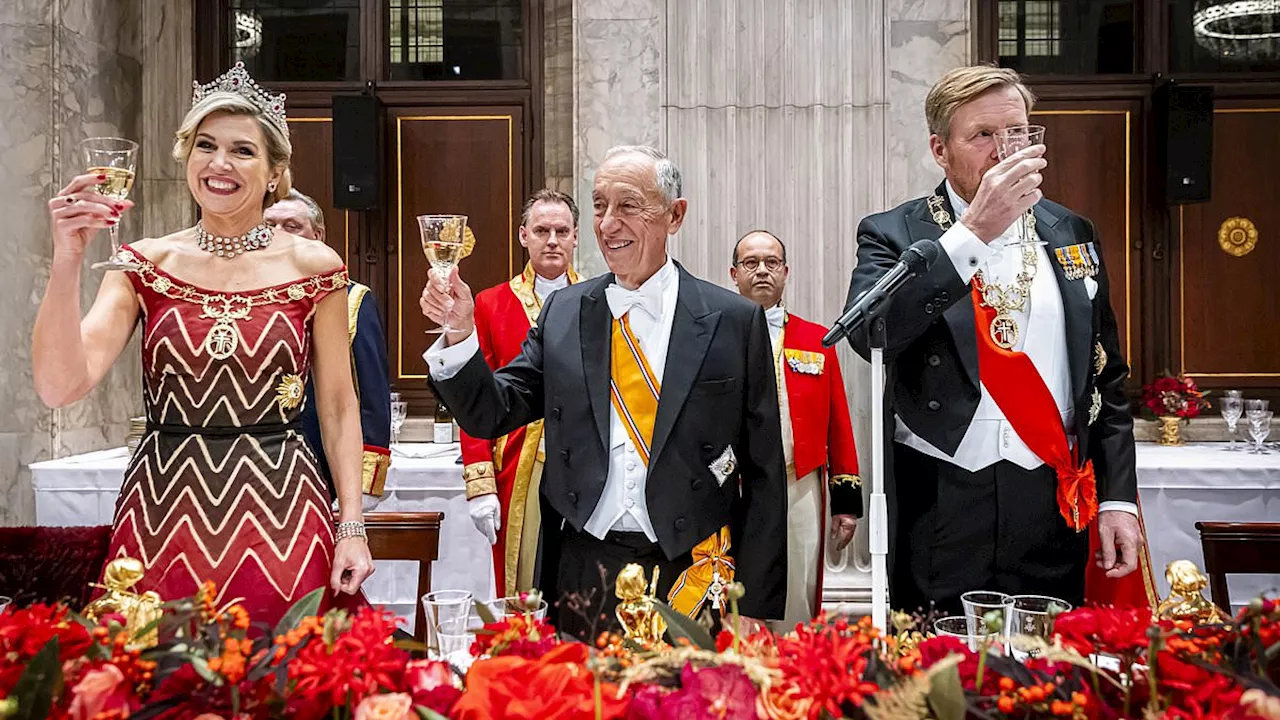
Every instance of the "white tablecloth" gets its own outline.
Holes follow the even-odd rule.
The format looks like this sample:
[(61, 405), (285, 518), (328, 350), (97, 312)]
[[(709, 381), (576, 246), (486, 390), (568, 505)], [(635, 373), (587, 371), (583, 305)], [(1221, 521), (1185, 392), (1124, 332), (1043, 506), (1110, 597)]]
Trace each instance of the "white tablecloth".
[[(1203, 443), (1171, 448), (1140, 442), (1137, 447), (1138, 482), (1154, 569), (1161, 596), (1169, 591), (1162, 574), (1167, 563), (1176, 559), (1190, 559), (1203, 566), (1199, 537), (1194, 525), (1197, 521), (1280, 522), (1280, 452), (1263, 455), (1223, 451), (1224, 443)], [(478, 599), (495, 597), (489, 547), (471, 522), (467, 510), (457, 445), (406, 444), (396, 449), (425, 458), (394, 456), (383, 498), (366, 498), (366, 511), (444, 511), (439, 558), (432, 569), (434, 589), (469, 589)], [(38, 525), (85, 525), (110, 524), (128, 453), (122, 448), (32, 464)], [(416, 573), (412, 563), (382, 560), (366, 587), (370, 600), (411, 618), (416, 602)], [(1280, 576), (1244, 575), (1230, 577), (1233, 601), (1241, 604), (1259, 592), (1280, 587)]]
[[(458, 457), (460, 448), (456, 445), (409, 444), (397, 445), (382, 498), (365, 497), (365, 512), (444, 512), (440, 535), (439, 556), (432, 569), (432, 589), (467, 589), (480, 599), (495, 597), (490, 546), (470, 521)], [(31, 464), (36, 500), (36, 523), (42, 526), (85, 526), (110, 524), (129, 454), (124, 447)], [(378, 570), (364, 585), (369, 599), (412, 621), (416, 605), (417, 574), (416, 563), (405, 561), (378, 561)]]
[[(1177, 559), (1190, 559), (1203, 569), (1203, 557), (1196, 522), (1280, 522), (1280, 454), (1274, 450), (1264, 455), (1225, 451), (1226, 443), (1198, 443), (1177, 447), (1165, 447), (1150, 443), (1138, 443), (1137, 458), (1139, 491), (1156, 580), (1162, 598), (1169, 590), (1162, 574), (1168, 563)], [(1263, 590), (1275, 593), (1280, 584), (1279, 575), (1230, 575), (1228, 581), (1233, 605), (1243, 604)]]

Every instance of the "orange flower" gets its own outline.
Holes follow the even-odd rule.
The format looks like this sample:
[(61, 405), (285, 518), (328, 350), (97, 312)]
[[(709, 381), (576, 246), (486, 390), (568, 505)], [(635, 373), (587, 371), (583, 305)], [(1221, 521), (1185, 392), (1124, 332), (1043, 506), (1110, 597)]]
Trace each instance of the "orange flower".
[(617, 687), (606, 683), (599, 687), (601, 713), (598, 717), (595, 712), (596, 679), (584, 665), (588, 657), (588, 646), (578, 643), (565, 643), (554, 648), (537, 660), (513, 656), (503, 656), (479, 661), (471, 666), (466, 679), (467, 691), (453, 707), (451, 717), (457, 720), (535, 720), (591, 720), (597, 717), (607, 720), (624, 717), (628, 706), (629, 698), (617, 698)]

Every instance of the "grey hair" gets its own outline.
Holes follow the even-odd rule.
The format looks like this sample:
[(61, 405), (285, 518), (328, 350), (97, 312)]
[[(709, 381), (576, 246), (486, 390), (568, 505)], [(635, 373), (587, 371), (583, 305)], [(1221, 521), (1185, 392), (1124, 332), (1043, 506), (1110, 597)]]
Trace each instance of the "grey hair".
[(606, 153), (603, 160), (607, 161), (618, 155), (633, 153), (647, 156), (654, 161), (657, 187), (666, 205), (670, 205), (677, 199), (683, 197), (682, 178), (680, 171), (673, 161), (668, 158), (666, 154), (656, 148), (646, 145), (622, 145), (612, 147)]
[(312, 225), (319, 233), (324, 233), (325, 229), (325, 224), (323, 211), (316, 201), (311, 197), (294, 188), (290, 189), (283, 201), (291, 200), (300, 202), (308, 208)]

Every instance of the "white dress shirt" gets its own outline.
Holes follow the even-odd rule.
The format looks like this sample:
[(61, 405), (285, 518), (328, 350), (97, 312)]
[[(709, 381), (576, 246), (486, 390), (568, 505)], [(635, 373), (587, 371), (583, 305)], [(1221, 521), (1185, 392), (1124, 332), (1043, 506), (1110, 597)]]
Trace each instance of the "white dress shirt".
[(554, 291), (569, 286), (569, 280), (567, 272), (554, 279), (547, 279), (535, 273), (535, 281), (534, 292), (540, 302), (545, 303), (547, 297)]
[[(609, 468), (601, 498), (583, 529), (602, 540), (610, 530), (641, 532), (652, 542), (658, 541), (648, 512), (645, 492), (647, 471), (610, 401)], [(652, 370), (662, 381), (678, 295), (679, 276), (669, 255), (665, 264), (634, 292), (644, 297), (644, 303), (635, 307), (628, 319)], [(465, 340), (445, 348), (442, 336), (423, 354), (433, 378), (444, 381), (454, 376), (480, 348), (473, 332)], [(612, 284), (605, 292), (612, 311), (621, 304), (620, 297), (631, 292)], [(651, 313), (656, 306), (657, 317)], [(619, 308), (618, 316), (626, 310)]]
[[(1037, 268), (1024, 309), (1010, 312), (1021, 331), (1013, 348), (1026, 354), (1046, 384), (1057, 406), (1070, 443), (1074, 445), (1074, 408), (1072, 399), (1064, 309), (1054, 270), (1045, 247), (1036, 246)], [(954, 455), (948, 455), (911, 431), (899, 417), (895, 418), (895, 440), (922, 453), (951, 463), (969, 472), (975, 472), (1005, 459), (1027, 470), (1034, 469), (1045, 464), (1020, 438), (983, 384), (980, 401), (971, 422)], [(969, 206), (946, 182), (946, 188), (957, 220), (938, 241), (966, 285), (980, 269), (986, 281), (1006, 286), (1014, 285), (1023, 265), (1021, 248), (1008, 246), (1018, 241), (1020, 223), (1016, 222), (988, 245), (959, 221)], [(1136, 504), (1109, 500), (1100, 504), (1100, 510), (1123, 510), (1136, 514)]]

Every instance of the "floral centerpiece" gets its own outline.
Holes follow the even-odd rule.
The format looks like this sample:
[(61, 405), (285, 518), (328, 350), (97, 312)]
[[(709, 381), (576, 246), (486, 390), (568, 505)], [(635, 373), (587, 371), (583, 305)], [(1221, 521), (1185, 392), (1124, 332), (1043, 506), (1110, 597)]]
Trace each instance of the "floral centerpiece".
[[(868, 620), (823, 615), (785, 634), (721, 632), (714, 638), (698, 624), (663, 607), (672, 645), (645, 646), (608, 634), (591, 646), (559, 638), (551, 624), (520, 614), (486, 622), (471, 650), (477, 658), (464, 675), (445, 662), (413, 658), (412, 649), (393, 642), (394, 617), (376, 609), (318, 615), (319, 591), (304, 599), (274, 629), (259, 625), (236, 603), (216, 609), (210, 587), (195, 598), (168, 603), (158, 627), (127, 630), (117, 615), (90, 624), (63, 606), (36, 605), (0, 613), (0, 717), (27, 718), (240, 720), (266, 718), (354, 718), (358, 720), (620, 719), (787, 720), (830, 718), (1066, 718), (1086, 720), (1128, 717), (1188, 719), (1280, 720), (1280, 604), (1260, 597), (1227, 623), (1213, 625), (1153, 619), (1147, 609), (1087, 607), (1057, 616), (1053, 643), (1039, 642), (1037, 657), (1018, 662), (993, 647), (973, 650), (954, 638), (881, 634)], [(133, 646), (133, 637), (157, 629), (161, 642), (147, 649)]]
[(1161, 424), (1161, 434), (1160, 443), (1167, 445), (1181, 445), (1182, 441), (1179, 435), (1178, 424), (1199, 416), (1201, 410), (1211, 407), (1205, 393), (1199, 389), (1193, 379), (1183, 376), (1176, 377), (1166, 374), (1143, 387), (1143, 406), (1154, 414)]

